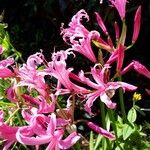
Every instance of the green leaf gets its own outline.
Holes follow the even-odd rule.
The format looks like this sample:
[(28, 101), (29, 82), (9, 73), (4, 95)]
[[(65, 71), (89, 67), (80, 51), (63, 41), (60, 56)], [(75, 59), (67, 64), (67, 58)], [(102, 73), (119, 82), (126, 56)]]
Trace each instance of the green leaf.
[(110, 126), (111, 122), (108, 114), (107, 112), (105, 119), (106, 123), (107, 121), (106, 128), (109, 132), (110, 129)]
[(94, 148), (94, 150), (97, 150), (98, 148), (98, 147), (102, 141), (102, 137), (103, 139), (102, 135), (98, 135), (96, 141)]
[(123, 129), (124, 125), (118, 122), (116, 122), (117, 132), (117, 137), (121, 137), (123, 133)]
[(2, 45), (4, 49), (8, 50), (10, 46), (9, 44), (8, 37), (6, 34), (2, 42)]
[(132, 128), (132, 126), (128, 124), (125, 124), (123, 128), (123, 140), (125, 140), (134, 132), (134, 128)]
[(140, 107), (136, 105), (132, 106), (134, 107), (134, 109), (142, 115), (144, 116), (147, 115), (143, 112), (145, 111), (142, 111)]
[(93, 135), (93, 131), (91, 131), (90, 135), (90, 139), (89, 146), (90, 150), (94, 150), (94, 146)]
[(133, 108), (131, 108), (128, 113), (127, 120), (128, 118), (128, 121), (133, 123), (133, 121), (134, 123), (137, 117), (137, 114), (135, 109)]

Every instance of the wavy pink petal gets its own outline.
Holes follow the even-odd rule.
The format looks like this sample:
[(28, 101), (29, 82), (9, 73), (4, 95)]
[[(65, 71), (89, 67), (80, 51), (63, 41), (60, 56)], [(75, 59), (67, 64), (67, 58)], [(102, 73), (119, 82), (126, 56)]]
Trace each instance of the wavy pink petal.
[(65, 137), (65, 139), (60, 141), (59, 144), (59, 148), (62, 149), (68, 149), (74, 145), (80, 138), (80, 136), (78, 136), (76, 132), (71, 133), (66, 139)]
[(116, 103), (113, 103), (109, 97), (108, 97), (106, 93), (102, 94), (101, 94), (100, 98), (103, 103), (105, 103), (108, 108), (112, 109), (116, 108)]
[(25, 126), (20, 128), (19, 128), (16, 134), (16, 137), (19, 142), (26, 145), (39, 145), (49, 143), (51, 140), (51, 136), (47, 135), (45, 135), (38, 137), (39, 136), (33, 137), (34, 133), (32, 130), (32, 128), (27, 126)]

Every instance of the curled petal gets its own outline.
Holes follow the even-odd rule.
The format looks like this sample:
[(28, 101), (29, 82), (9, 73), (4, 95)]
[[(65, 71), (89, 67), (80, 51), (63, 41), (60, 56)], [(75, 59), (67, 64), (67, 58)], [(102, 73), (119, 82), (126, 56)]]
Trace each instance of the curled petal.
[(12, 58), (7, 58), (7, 59), (0, 61), (0, 78), (4, 78), (11, 77), (15, 76), (15, 73), (7, 67), (11, 65), (14, 63), (14, 59)]
[(78, 136), (76, 132), (71, 133), (66, 139), (60, 141), (59, 144), (59, 148), (62, 149), (67, 149), (74, 145), (80, 138), (80, 136)]
[(77, 14), (73, 16), (72, 21), (71, 19), (72, 22), (68, 25), (71, 26), (78, 24), (81, 24), (82, 18), (84, 18), (88, 20), (89, 20), (89, 17), (84, 9), (82, 9), (78, 12), (77, 13)]
[(108, 97), (106, 93), (105, 93), (101, 95), (100, 98), (103, 103), (105, 103), (108, 108), (113, 109), (116, 107), (116, 103), (113, 103), (109, 97)]
[(87, 111), (90, 115), (94, 114), (91, 112), (91, 108), (94, 102), (98, 97), (100, 95), (99, 91), (97, 91), (92, 93), (91, 93), (87, 95), (87, 100), (84, 106), (85, 111)]
[(37, 65), (41, 64), (43, 61), (44, 55), (41, 54), (43, 53), (36, 53), (36, 54), (29, 56), (29, 58), (27, 60), (27, 64), (28, 68), (32, 70), (35, 69), (36, 69)]
[(21, 143), (27, 145), (38, 145), (45, 144), (49, 142), (50, 142), (51, 138), (50, 136), (46, 135), (38, 137), (37, 135), (37, 137), (33, 137), (34, 133), (33, 134), (33, 129), (31, 127), (25, 126), (23, 127), (22, 127), (17, 131), (16, 136), (17, 140)]

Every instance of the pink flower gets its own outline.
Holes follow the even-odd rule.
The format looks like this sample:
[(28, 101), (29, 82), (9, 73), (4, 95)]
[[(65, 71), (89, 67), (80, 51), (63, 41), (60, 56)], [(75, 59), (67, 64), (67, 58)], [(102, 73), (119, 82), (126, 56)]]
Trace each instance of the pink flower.
[(125, 13), (126, 9), (125, 11), (126, 8), (126, 4), (127, 0), (108, 0), (113, 4), (111, 5), (115, 5), (114, 6), (117, 10), (122, 20), (125, 18)]
[(81, 22), (83, 18), (87, 20), (89, 20), (89, 17), (85, 11), (85, 10), (82, 9), (73, 16), (70, 23), (69, 24), (69, 28), (63, 29), (62, 27), (62, 31), (61, 34), (63, 34), (63, 38), (66, 43), (69, 40), (70, 43), (77, 43), (76, 39), (74, 38), (80, 37), (78, 38), (85, 37), (89, 32), (81, 23)]
[(90, 128), (97, 133), (105, 137), (110, 139), (111, 140), (115, 140), (115, 135), (108, 131), (102, 128), (91, 122), (88, 122), (87, 124), (89, 128)]
[(141, 6), (139, 6), (136, 12), (134, 19), (134, 29), (132, 39), (132, 43), (134, 43), (137, 39), (140, 31), (141, 19)]
[(17, 127), (12, 127), (4, 123), (3, 121), (4, 117), (3, 119), (3, 113), (4, 112), (0, 111), (0, 139), (1, 139), (5, 141), (4, 144), (3, 150), (8, 150), (11, 145), (16, 142), (16, 133), (19, 128)]
[(72, 46), (72, 50), (74, 50), (78, 52), (83, 55), (91, 61), (95, 63), (97, 61), (93, 51), (91, 45), (92, 40), (97, 40), (99, 37), (99, 33), (96, 31), (91, 31), (86, 37), (79, 39), (78, 43), (77, 44), (73, 44)]
[(91, 41), (100, 37), (99, 33), (97, 31), (93, 31), (89, 32), (81, 23), (81, 20), (84, 18), (88, 20), (89, 20), (89, 17), (85, 11), (85, 10), (81, 9), (76, 15), (74, 15), (70, 23), (69, 24), (69, 28), (63, 29), (62, 30), (61, 34), (63, 34), (63, 37), (64, 41), (71, 45), (72, 48), (70, 49), (76, 51), (80, 53), (89, 59), (90, 61), (95, 62), (96, 62), (96, 58), (93, 52), (91, 45)]
[(105, 103), (108, 108), (112, 109), (116, 107), (116, 103), (113, 103), (111, 99), (115, 93), (115, 90), (121, 87), (125, 90), (134, 90), (138, 87), (136, 87), (127, 83), (121, 82), (108, 82), (108, 78), (109, 66), (107, 65), (105, 65), (104, 68), (100, 69), (96, 69), (96, 65), (95, 67), (91, 69), (91, 74), (95, 82), (91, 81), (90, 79), (85, 77), (83, 72), (80, 72), (79, 76), (82, 81), (83, 82), (94, 89), (94, 90), (91, 91), (91, 93), (87, 94), (86, 97), (87, 100), (85, 104), (85, 110), (91, 114), (92, 114), (91, 110), (91, 106), (92, 106), (94, 101), (99, 97), (100, 97), (101, 101)]
[(7, 58), (7, 59), (0, 61), (0, 78), (14, 77), (15, 75), (15, 74), (12, 70), (11, 71), (8, 67), (14, 63), (14, 59), (12, 58)]
[(64, 134), (64, 130), (62, 127), (58, 126), (59, 124), (58, 120), (56, 119), (56, 115), (54, 114), (52, 114), (48, 120), (47, 116), (46, 118), (42, 115), (38, 115), (32, 118), (32, 121), (30, 126), (22, 127), (17, 131), (16, 137), (19, 142), (23, 144), (30, 145), (35, 145), (48, 144), (46, 150), (55, 149), (59, 150), (60, 149), (68, 149), (78, 141), (80, 137), (78, 136), (76, 132), (71, 133), (69, 136), (62, 140)]
[(47, 89), (48, 87), (46, 83), (45, 82), (44, 76), (46, 75), (43, 71), (37, 70), (39, 64), (40, 66), (44, 60), (43, 61), (44, 57), (43, 59), (44, 56), (40, 53), (36, 53), (36, 54), (30, 56), (27, 61), (27, 64), (23, 64), (23, 65), (20, 69), (19, 67), (18, 73), (18, 77), (20, 77), (20, 83), (19, 81), (18, 86), (27, 86), (29, 91), (33, 88), (37, 90), (39, 93), (40, 94), (45, 97), (46, 95), (47, 97)]
[(54, 53), (52, 56), (52, 60), (53, 58), (52, 62), (49, 63), (46, 71), (48, 73), (49, 71), (49, 75), (53, 76), (54, 77), (58, 80), (57, 88), (56, 91), (57, 89), (57, 94), (64, 94), (72, 92), (79, 93), (84, 93), (88, 91), (86, 89), (75, 84), (71, 81), (69, 76), (71, 72), (74, 69), (72, 68), (66, 68), (66, 64), (65, 60), (68, 58), (63, 56), (65, 56), (64, 53), (68, 53), (69, 56), (70, 52), (68, 51), (62, 51), (58, 53)]

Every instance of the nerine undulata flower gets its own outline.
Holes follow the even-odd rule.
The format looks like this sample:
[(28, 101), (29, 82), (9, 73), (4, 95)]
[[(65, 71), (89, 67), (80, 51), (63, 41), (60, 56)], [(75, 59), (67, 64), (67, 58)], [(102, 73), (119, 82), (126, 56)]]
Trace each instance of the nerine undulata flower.
[(26, 64), (22, 64), (24, 65), (18, 69), (18, 76), (20, 79), (20, 80), (18, 84), (18, 86), (27, 86), (29, 91), (33, 88), (37, 90), (39, 93), (45, 97), (47, 94), (47, 87), (48, 89), (46, 82), (45, 84), (44, 76), (47, 75), (43, 72), (37, 69), (39, 67), (37, 66), (42, 64), (44, 60), (43, 59), (44, 56), (40, 53), (36, 53), (36, 54), (30, 56), (28, 59)]
[[(19, 142), (23, 144), (30, 145), (37, 145), (48, 144), (46, 150), (58, 149), (57, 150), (63, 149), (67, 149), (74, 145), (79, 139), (80, 138), (77, 134), (76, 132), (73, 132), (68, 136), (64, 139), (63, 140), (64, 133), (64, 129), (60, 121), (56, 119), (56, 115), (54, 114), (52, 114), (48, 117), (38, 114), (36, 116), (32, 116), (34, 117), (30, 120), (30, 125), (28, 126), (21, 127), (17, 132), (16, 137)], [(66, 124), (63, 125), (67, 125), (67, 121), (66, 120)]]
[(127, 90), (132, 91), (137, 89), (137, 87), (130, 84), (124, 82), (120, 82), (118, 81), (114, 82), (108, 81), (107, 71), (108, 71), (110, 67), (109, 65), (105, 65), (102, 69), (96, 69), (96, 65), (95, 67), (91, 69), (91, 74), (95, 82), (92, 81), (84, 75), (83, 71), (80, 72), (79, 76), (83, 83), (84, 83), (93, 88), (89, 94), (86, 94), (86, 97), (85, 110), (91, 114), (92, 114), (91, 110), (91, 106), (92, 106), (94, 101), (99, 97), (100, 97), (100, 100), (105, 103), (108, 108), (113, 109), (116, 107), (116, 103), (112, 102), (111, 98), (112, 98), (115, 92), (115, 90), (121, 87), (124, 91)]
[(63, 34), (63, 37), (64, 41), (70, 44), (72, 48), (71, 49), (80, 53), (89, 59), (90, 61), (95, 62), (96, 62), (96, 58), (93, 52), (91, 45), (91, 41), (93, 40), (97, 40), (100, 36), (98, 32), (94, 30), (93, 31), (89, 31), (81, 24), (81, 20), (82, 22), (83, 18), (89, 20), (89, 17), (85, 11), (85, 10), (82, 9), (74, 15), (70, 23), (69, 24), (69, 28), (62, 29), (61, 34)]
[(55, 94), (64, 94), (72, 92), (79, 93), (86, 93), (89, 91), (84, 88), (77, 85), (71, 81), (69, 76), (70, 74), (73, 70), (73, 68), (67, 68), (66, 69), (67, 65), (65, 61), (67, 59), (67, 55), (71, 54), (70, 53), (70, 51), (61, 51), (57, 53), (54, 53), (52, 56), (52, 62), (49, 62), (47, 69), (45, 71), (50, 75), (56, 78), (58, 81), (56, 91), (57, 89), (57, 93)]

